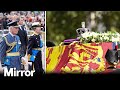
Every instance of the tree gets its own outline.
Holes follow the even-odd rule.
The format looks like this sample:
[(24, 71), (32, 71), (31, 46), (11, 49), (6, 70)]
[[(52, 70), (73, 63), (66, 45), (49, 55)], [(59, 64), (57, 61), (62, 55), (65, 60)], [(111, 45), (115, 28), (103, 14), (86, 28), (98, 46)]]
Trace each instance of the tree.
[[(98, 31), (98, 26), (100, 23), (104, 25), (105, 29), (105, 31), (116, 31), (120, 32), (119, 30), (120, 26), (120, 12), (118, 11), (47, 11), (46, 16), (47, 16), (46, 20), (47, 24), (46, 22), (47, 30), (46, 29), (47, 33), (46, 35), (47, 39), (47, 40), (51, 40), (57, 45), (65, 39), (75, 38), (77, 37), (76, 30), (76, 29), (81, 27), (81, 22), (85, 21), (86, 23), (86, 27), (87, 27), (91, 26), (90, 27), (92, 31)], [(95, 22), (92, 27), (92, 21), (94, 21)], [(92, 20), (92, 15), (94, 15), (94, 17)]]

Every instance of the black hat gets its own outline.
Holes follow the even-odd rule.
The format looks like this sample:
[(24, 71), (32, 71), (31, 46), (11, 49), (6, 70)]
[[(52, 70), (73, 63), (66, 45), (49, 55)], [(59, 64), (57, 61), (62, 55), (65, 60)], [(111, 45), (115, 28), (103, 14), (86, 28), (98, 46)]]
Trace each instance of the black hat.
[(6, 25), (10, 26), (19, 27), (17, 22), (19, 21), (13, 21), (11, 22), (10, 22)]
[(33, 23), (32, 24), (32, 28), (37, 27), (41, 27), (40, 23), (39, 22), (35, 22)]
[(114, 63), (118, 63), (118, 51), (116, 50), (112, 50), (108, 49), (105, 56), (106, 60), (107, 61), (109, 65), (114, 65)]

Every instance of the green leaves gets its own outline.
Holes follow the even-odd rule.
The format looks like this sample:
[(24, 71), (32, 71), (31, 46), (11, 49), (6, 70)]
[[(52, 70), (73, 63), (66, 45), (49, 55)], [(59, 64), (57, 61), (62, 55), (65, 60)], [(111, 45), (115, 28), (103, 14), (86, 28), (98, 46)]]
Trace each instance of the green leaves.
[(90, 14), (89, 13), (87, 10), (86, 12), (82, 11), (47, 11), (47, 15), (46, 15), (47, 17), (46, 22), (47, 28), (46, 32), (47, 30), (47, 34), (46, 37), (47, 35), (47, 40), (51, 40), (57, 44), (57, 45), (65, 39), (77, 38), (77, 36), (76, 29), (80, 27), (81, 27), (81, 23), (82, 21), (86, 21), (86, 17)]
[[(46, 14), (46, 20), (47, 30), (46, 30), (47, 32), (46, 37), (47, 35), (47, 40), (51, 40), (58, 45), (65, 39), (68, 39), (77, 38), (76, 29), (81, 27), (81, 22), (83, 22), (83, 20), (86, 24), (85, 26), (90, 28), (92, 30), (90, 31), (98, 32), (96, 31), (103, 32), (110, 31), (110, 33), (112, 33), (116, 32), (116, 31), (120, 33), (120, 11), (47, 11)], [(96, 24), (92, 25), (91, 13), (94, 13), (95, 17), (93, 21)], [(104, 40), (101, 36), (101, 38), (99, 37), (100, 38), (95, 38), (96, 42), (100, 41), (101, 43)], [(110, 40), (105, 39), (105, 42), (110, 41), (112, 41), (112, 36), (108, 36)], [(98, 26), (101, 26), (99, 25), (104, 25), (100, 27), (98, 31)], [(88, 41), (85, 42), (90, 42), (88, 38)], [(94, 40), (95, 39), (91, 40), (94, 41)], [(103, 28), (105, 29), (102, 29)]]

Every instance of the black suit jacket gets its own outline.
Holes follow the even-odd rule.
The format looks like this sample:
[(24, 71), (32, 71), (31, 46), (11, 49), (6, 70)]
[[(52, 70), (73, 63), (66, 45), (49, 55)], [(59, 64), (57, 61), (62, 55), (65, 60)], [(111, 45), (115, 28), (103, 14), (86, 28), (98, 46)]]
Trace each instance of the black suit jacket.
[(19, 28), (18, 35), (20, 37), (21, 45), (23, 46), (27, 46), (28, 40), (27, 34), (26, 30), (21, 30), (20, 26)]
[(21, 48), (20, 51), (22, 52), (21, 56), (25, 56), (27, 49), (28, 39), (26, 30), (21, 30), (21, 29), (20, 27), (17, 35), (20, 37), (21, 44)]
[(39, 48), (40, 46), (40, 35), (35, 35), (35, 33), (32, 37), (31, 35), (28, 42), (28, 54), (32, 55), (32, 49), (35, 48)]

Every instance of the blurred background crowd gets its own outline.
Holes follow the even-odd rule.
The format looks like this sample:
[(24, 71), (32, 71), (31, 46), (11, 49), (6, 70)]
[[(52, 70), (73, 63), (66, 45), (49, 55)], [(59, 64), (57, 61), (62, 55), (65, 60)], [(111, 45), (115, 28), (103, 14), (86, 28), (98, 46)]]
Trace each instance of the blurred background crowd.
[[(7, 24), (12, 21), (19, 20), (21, 17), (22, 19), (22, 21), (24, 25), (25, 30), (26, 29), (28, 36), (29, 37), (33, 32), (32, 28), (30, 27), (32, 27), (32, 23), (36, 22), (40, 22), (41, 24), (41, 30), (44, 34), (45, 30), (45, 11), (3, 11), (5, 12), (0, 12), (0, 39), (5, 35), (8, 33), (8, 28)], [(43, 36), (44, 38), (42, 39), (45, 39), (45, 36)]]
[(22, 17), (24, 21), (24, 23), (26, 26), (26, 28), (30, 30), (31, 28), (32, 23), (35, 22), (40, 22), (43, 28), (42, 29), (44, 32), (45, 28), (45, 12), (43, 11), (7, 11), (5, 12), (0, 12), (0, 30), (7, 29), (8, 29), (7, 24), (8, 23), (11, 21), (13, 21), (19, 18), (20, 17)]

